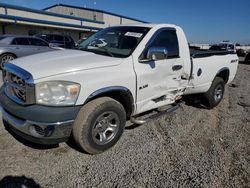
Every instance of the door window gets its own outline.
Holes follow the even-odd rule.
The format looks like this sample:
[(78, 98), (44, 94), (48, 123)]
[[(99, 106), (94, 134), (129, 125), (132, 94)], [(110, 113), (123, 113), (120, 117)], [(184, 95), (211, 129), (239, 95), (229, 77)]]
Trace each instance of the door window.
[(17, 45), (29, 45), (29, 42), (27, 38), (15, 38), (12, 43), (12, 44)]
[(30, 38), (29, 41), (30, 41), (30, 45), (39, 46), (47, 46), (49, 45), (45, 42), (39, 39), (34, 38)]
[(168, 51), (168, 57), (171, 58), (175, 58), (179, 57), (179, 47), (177, 35), (175, 30), (164, 30), (159, 33), (151, 44), (150, 47), (165, 47)]
[(53, 40), (53, 35), (51, 35), (47, 34), (49, 35), (43, 34), (41, 35), (37, 35), (37, 37), (41, 38), (46, 41), (49, 42)]
[(54, 35), (54, 40), (59, 42), (63, 42), (64, 41), (64, 37), (60, 35)]

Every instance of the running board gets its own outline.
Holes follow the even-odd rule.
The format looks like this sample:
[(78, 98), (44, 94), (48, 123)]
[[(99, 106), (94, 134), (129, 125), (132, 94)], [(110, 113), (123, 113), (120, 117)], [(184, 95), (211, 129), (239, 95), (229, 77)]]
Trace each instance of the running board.
[[(167, 113), (170, 113), (176, 110), (180, 107), (180, 103), (176, 103), (174, 104), (170, 107), (164, 110), (155, 109), (152, 113), (152, 111), (149, 113), (139, 116), (135, 117), (131, 117), (130, 120), (130, 122), (136, 124), (140, 125), (146, 123), (151, 120)], [(162, 106), (161, 108), (163, 108)]]

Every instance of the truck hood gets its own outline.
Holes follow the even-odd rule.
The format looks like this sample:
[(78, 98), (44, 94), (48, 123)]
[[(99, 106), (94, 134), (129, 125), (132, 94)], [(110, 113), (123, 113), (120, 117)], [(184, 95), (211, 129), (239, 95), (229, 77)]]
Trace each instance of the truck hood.
[(106, 56), (95, 54), (91, 52), (87, 52), (78, 50), (61, 50), (59, 51), (55, 51), (43, 53), (38, 54), (24, 57), (11, 61), (11, 63), (16, 65), (29, 72), (32, 74), (34, 80), (55, 75), (85, 70), (92, 69), (119, 65), (122, 61), (122, 58), (117, 58)]

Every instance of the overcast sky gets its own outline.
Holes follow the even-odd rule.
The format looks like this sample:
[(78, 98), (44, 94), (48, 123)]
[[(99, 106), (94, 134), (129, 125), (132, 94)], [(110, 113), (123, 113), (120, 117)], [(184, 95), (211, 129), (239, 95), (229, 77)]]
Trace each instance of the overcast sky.
[(146, 1), (140, 0), (0, 0), (0, 2), (38, 9), (42, 9), (51, 5), (60, 3), (79, 6), (85, 6), (88, 8), (95, 8), (131, 17), (154, 23), (171, 23), (183, 27), (190, 42), (211, 43), (219, 42), (223, 40), (230, 40), (233, 42), (246, 43), (250, 43), (250, 0), (150, 0)]

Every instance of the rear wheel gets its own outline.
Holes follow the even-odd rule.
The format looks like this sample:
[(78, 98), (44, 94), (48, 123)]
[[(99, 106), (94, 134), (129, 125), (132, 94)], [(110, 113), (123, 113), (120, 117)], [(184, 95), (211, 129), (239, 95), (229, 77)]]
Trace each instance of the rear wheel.
[(78, 115), (74, 124), (73, 129), (73, 136), (76, 142), (80, 147), (83, 150), (91, 154), (95, 154), (100, 153), (108, 149), (114, 145), (119, 139), (123, 132), (126, 121), (126, 115), (125, 111), (123, 107), (119, 102), (108, 97), (101, 97), (90, 102), (83, 106)]
[(7, 53), (0, 56), (0, 69), (2, 70), (5, 63), (9, 62), (10, 61), (15, 59), (16, 57), (12, 54)]
[(203, 95), (205, 105), (210, 109), (216, 107), (221, 101), (223, 97), (225, 88), (225, 83), (223, 79), (218, 77), (216, 77), (213, 81), (211, 86), (209, 90)]

